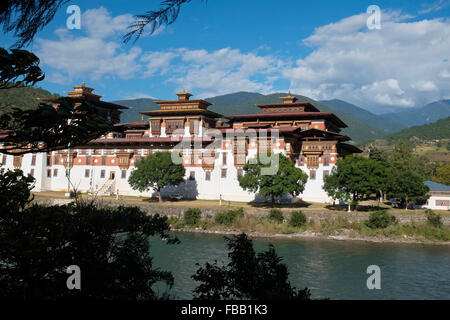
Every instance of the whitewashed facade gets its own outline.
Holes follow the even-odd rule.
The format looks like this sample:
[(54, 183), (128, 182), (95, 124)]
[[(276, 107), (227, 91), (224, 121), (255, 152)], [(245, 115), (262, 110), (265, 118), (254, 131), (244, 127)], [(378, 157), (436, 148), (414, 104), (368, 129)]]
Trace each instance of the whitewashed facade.
[[(242, 174), (242, 166), (250, 159), (255, 157), (267, 148), (275, 154), (281, 153), (291, 158), (309, 177), (304, 191), (298, 198), (305, 201), (320, 202), (332, 202), (322, 188), (324, 176), (330, 173), (338, 158), (360, 150), (353, 146), (341, 142), (351, 140), (338, 132), (346, 125), (333, 114), (320, 112), (308, 102), (296, 102), (296, 98), (290, 95), (281, 98), (284, 102), (267, 105), (260, 105), (263, 113), (251, 115), (239, 115), (226, 117), (207, 110), (209, 103), (203, 100), (190, 100), (190, 94), (184, 92), (178, 94), (178, 100), (168, 101), (156, 101), (162, 109), (141, 113), (150, 117), (148, 121), (116, 125), (116, 131), (93, 141), (87, 145), (68, 150), (46, 153), (26, 154), (22, 156), (0, 155), (0, 163), (3, 168), (10, 169), (19, 168), (36, 179), (34, 191), (62, 191), (67, 192), (69, 187), (68, 178), (70, 167), (70, 190), (95, 193), (99, 195), (112, 194), (142, 196), (156, 196), (152, 191), (141, 193), (132, 189), (127, 182), (136, 162), (148, 155), (158, 151), (170, 151), (184, 138), (190, 146), (182, 148), (182, 162), (186, 169), (186, 182), (178, 186), (165, 188), (161, 194), (166, 197), (179, 196), (186, 198), (238, 201), (263, 201), (263, 197), (244, 191), (238, 184), (238, 174)], [(89, 97), (93, 89), (83, 86), (75, 87), (78, 95)], [(294, 201), (289, 195), (279, 201)], [(221, 118), (228, 118), (228, 124), (217, 121)], [(191, 144), (198, 145), (194, 149)]]

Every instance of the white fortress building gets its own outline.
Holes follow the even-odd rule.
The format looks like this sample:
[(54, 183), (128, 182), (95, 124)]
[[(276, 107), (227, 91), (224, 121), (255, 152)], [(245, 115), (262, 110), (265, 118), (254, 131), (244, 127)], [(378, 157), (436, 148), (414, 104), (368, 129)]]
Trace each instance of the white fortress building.
[[(243, 172), (242, 168), (247, 161), (259, 154), (268, 152), (285, 154), (309, 176), (304, 192), (296, 198), (306, 201), (319, 202), (332, 202), (322, 188), (324, 177), (330, 173), (338, 158), (348, 154), (362, 152), (357, 147), (343, 142), (351, 140), (348, 136), (339, 133), (341, 129), (348, 126), (332, 113), (321, 112), (309, 102), (298, 102), (295, 96), (288, 95), (282, 98), (280, 103), (260, 105), (261, 113), (229, 116), (224, 116), (208, 110), (210, 103), (204, 100), (190, 99), (192, 95), (186, 92), (177, 93), (178, 99), (169, 101), (155, 101), (161, 109), (141, 113), (148, 117), (148, 121), (120, 124), (120, 109), (128, 108), (115, 104), (102, 101), (100, 96), (92, 93), (93, 89), (82, 84), (67, 94), (76, 101), (86, 100), (100, 108), (103, 114), (115, 123), (115, 130), (83, 146), (49, 153), (32, 153), (16, 156), (0, 154), (0, 168), (12, 169), (17, 168), (36, 179), (34, 191), (68, 191), (69, 186), (81, 192), (91, 192), (99, 195), (112, 194), (142, 196), (156, 196), (156, 192), (141, 193), (132, 189), (127, 181), (137, 161), (157, 151), (170, 151), (178, 147), (186, 170), (186, 181), (179, 186), (165, 188), (162, 192), (163, 197), (179, 196), (192, 199), (220, 199), (234, 201), (260, 201), (264, 199), (257, 195), (244, 191), (239, 185), (238, 178)], [(289, 196), (283, 201), (294, 201)], [(55, 104), (56, 100), (44, 99)]]

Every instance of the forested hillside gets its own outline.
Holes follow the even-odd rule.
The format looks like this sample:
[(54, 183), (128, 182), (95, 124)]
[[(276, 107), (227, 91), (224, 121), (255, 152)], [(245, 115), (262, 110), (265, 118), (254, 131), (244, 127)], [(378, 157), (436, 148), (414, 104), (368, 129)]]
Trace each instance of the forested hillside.
[(5, 90), (0, 90), (0, 114), (9, 111), (13, 107), (18, 107), (24, 109), (29, 109), (36, 108), (39, 103), (39, 98), (51, 97), (53, 96), (57, 97), (57, 94), (53, 94), (48, 91), (41, 88), (28, 87), (16, 88)]

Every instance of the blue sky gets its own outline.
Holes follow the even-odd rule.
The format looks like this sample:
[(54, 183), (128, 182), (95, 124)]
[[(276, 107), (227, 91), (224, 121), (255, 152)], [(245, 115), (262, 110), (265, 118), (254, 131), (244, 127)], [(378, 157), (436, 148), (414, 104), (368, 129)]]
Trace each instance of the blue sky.
[[(71, 1), (58, 12), (54, 20), (40, 32), (28, 48), (39, 55), (46, 79), (39, 85), (52, 92), (63, 93), (84, 80), (107, 100), (112, 100), (142, 97), (173, 98), (173, 93), (184, 88), (201, 98), (240, 91), (267, 93), (290, 90), (316, 99), (340, 98), (373, 111), (386, 107), (407, 108), (450, 97), (450, 4), (448, 0), (417, 1), (373, 1), (227, 0), (195, 0), (183, 6), (176, 23), (157, 31), (156, 35), (143, 37), (134, 44), (122, 44), (121, 38), (133, 15), (159, 8), (159, 1), (80, 1)], [(72, 4), (79, 5), (82, 15), (81, 30), (66, 29), (66, 7)], [(366, 25), (368, 6), (374, 4), (381, 8), (381, 29), (369, 30)], [(0, 45), (7, 47), (15, 41), (9, 34), (1, 39)]]

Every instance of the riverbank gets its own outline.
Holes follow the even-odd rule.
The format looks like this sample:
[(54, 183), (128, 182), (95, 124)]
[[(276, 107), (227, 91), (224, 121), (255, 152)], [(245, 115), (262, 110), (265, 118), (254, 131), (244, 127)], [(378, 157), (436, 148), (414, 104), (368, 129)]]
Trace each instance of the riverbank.
[[(275, 234), (249, 231), (245, 233), (251, 238), (270, 239), (309, 239), (341, 241), (367, 242), (374, 243), (384, 243), (407, 244), (435, 245), (442, 246), (450, 246), (450, 241), (422, 241), (408, 238), (404, 239), (396, 239), (384, 237), (383, 238), (369, 237), (351, 237), (345, 234), (337, 235), (325, 235), (309, 231), (300, 232), (293, 234)], [(222, 235), (224, 236), (237, 235), (246, 231), (226, 230), (206, 230), (198, 228), (172, 228), (171, 231), (176, 232), (189, 233)]]
[[(259, 204), (252, 204), (233, 203), (219, 207), (212, 201), (195, 200), (188, 202), (151, 202), (147, 199), (125, 198), (116, 199), (112, 198), (103, 198), (98, 201), (105, 206), (137, 206), (150, 214), (157, 213), (168, 217), (173, 231), (197, 232), (228, 235), (244, 232), (253, 237), (264, 238), (274, 238), (323, 239), (341, 241), (352, 241), (384, 243), (401, 243), (450, 245), (450, 216), (448, 211), (438, 212), (443, 226), (435, 227), (428, 222), (424, 210), (408, 210), (394, 209), (385, 205), (380, 208), (369, 202), (362, 205), (359, 211), (346, 212), (346, 208), (324, 204), (310, 203), (297, 204), (297, 208), (292, 206), (279, 208), (281, 220), (277, 221), (268, 218), (272, 209)], [(383, 228), (369, 228), (365, 224), (371, 213), (377, 210), (381, 210), (395, 217), (396, 223)], [(37, 193), (35, 201), (42, 204), (59, 205), (72, 201), (71, 199), (55, 197)], [(305, 222), (300, 226), (293, 227), (289, 222), (292, 213), (301, 210), (305, 218)], [(191, 210), (198, 210), (198, 215), (194, 224), (185, 222), (185, 214)], [(222, 219), (218, 220), (219, 215)]]
[[(213, 216), (201, 214), (199, 209), (186, 210), (184, 217), (172, 216), (168, 220), (174, 231), (230, 235), (245, 232), (251, 237), (260, 238), (309, 239), (321, 239), (341, 241), (358, 241), (380, 243), (402, 243), (419, 244), (450, 245), (450, 228), (442, 224), (438, 226), (428, 221), (421, 222), (400, 220), (389, 214), (382, 215), (382, 219), (392, 219), (392, 222), (382, 226), (374, 226), (366, 222), (372, 217), (368, 214), (363, 218), (353, 219), (340, 215), (317, 216), (313, 214), (306, 215), (299, 211), (292, 211), (288, 213), (284, 213), (279, 210), (272, 210), (268, 213), (256, 216), (248, 214), (242, 210), (229, 210)], [(293, 221), (293, 215), (301, 216), (300, 223)]]

